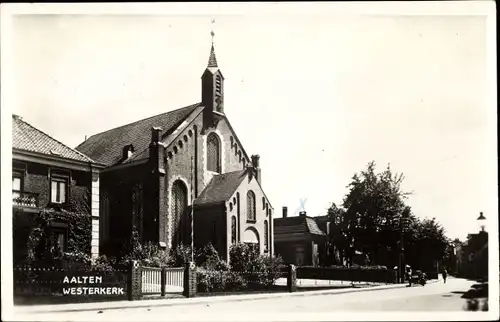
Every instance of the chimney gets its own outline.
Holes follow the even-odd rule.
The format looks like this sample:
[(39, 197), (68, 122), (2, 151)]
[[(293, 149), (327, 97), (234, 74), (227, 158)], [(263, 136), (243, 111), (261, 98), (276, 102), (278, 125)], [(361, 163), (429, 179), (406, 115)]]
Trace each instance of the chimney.
[(283, 218), (287, 218), (287, 210), (288, 210), (286, 206), (283, 206), (282, 212), (282, 216)]
[[(164, 174), (165, 172), (164, 167), (163, 169), (164, 163), (164, 151), (165, 147), (163, 143), (161, 142), (161, 138), (162, 128), (158, 127), (152, 127), (151, 132), (151, 142), (149, 146), (149, 158), (152, 163), (154, 172), (159, 172)], [(133, 153), (133, 148), (131, 145), (130, 147)]]
[(260, 184), (262, 184), (261, 179), (261, 170), (259, 164), (260, 156), (258, 155), (252, 155), (251, 158), (251, 162), (255, 173), (256, 179), (259, 183)]
[(253, 166), (250, 162), (249, 164), (246, 165), (246, 170), (249, 178), (249, 182), (254, 177), (255, 173)]
[(306, 217), (306, 211), (300, 211), (299, 214), (300, 217)]
[(162, 130), (162, 128), (158, 127), (152, 127), (151, 143), (158, 143), (160, 141), (160, 137)]

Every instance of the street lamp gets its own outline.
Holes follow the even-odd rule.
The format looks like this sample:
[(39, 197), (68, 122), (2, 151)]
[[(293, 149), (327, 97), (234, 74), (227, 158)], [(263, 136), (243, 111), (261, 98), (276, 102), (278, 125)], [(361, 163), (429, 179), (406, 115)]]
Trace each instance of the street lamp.
[(480, 228), (480, 232), (485, 232), (486, 222), (487, 221), (485, 215), (484, 217), (483, 212), (480, 212), (480, 216), (477, 219)]

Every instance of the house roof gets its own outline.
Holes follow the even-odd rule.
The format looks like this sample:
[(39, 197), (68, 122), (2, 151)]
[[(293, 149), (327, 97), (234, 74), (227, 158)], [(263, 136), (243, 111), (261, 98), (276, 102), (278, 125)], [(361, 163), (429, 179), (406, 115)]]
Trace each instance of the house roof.
[(194, 203), (195, 205), (215, 203), (219, 202), (226, 201), (231, 198), (231, 197), (240, 185), (247, 175), (245, 170), (236, 171), (213, 176), (211, 180), (195, 201)]
[(20, 117), (16, 115), (13, 115), (12, 120), (12, 145), (13, 149), (17, 149), (32, 152), (58, 157), (64, 158), (77, 161), (96, 163), (96, 162), (84, 154), (67, 146), (45, 133), (26, 122)]
[(201, 102), (178, 109), (141, 120), (109, 130), (92, 136), (78, 146), (76, 149), (89, 156), (99, 162), (109, 166), (114, 165), (122, 161), (123, 148), (128, 145), (133, 145), (134, 153), (139, 153), (147, 158), (148, 154), (143, 152), (148, 149), (151, 138), (151, 127), (161, 127), (163, 131), (162, 140), (172, 133), (197, 107), (201, 106)]
[(314, 218), (309, 217), (305, 216), (295, 216), (297, 217), (278, 218), (274, 219), (274, 228), (275, 234), (280, 234), (303, 233), (309, 233), (315, 235), (326, 235), (318, 226)]

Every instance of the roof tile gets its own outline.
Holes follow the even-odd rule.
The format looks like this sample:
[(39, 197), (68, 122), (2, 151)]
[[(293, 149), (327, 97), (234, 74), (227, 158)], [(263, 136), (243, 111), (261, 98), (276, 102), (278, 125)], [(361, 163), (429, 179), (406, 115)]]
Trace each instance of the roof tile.
[(151, 138), (151, 127), (161, 127), (164, 133), (162, 139), (164, 139), (169, 135), (198, 107), (201, 106), (201, 102), (192, 105), (151, 117), (112, 129), (92, 136), (78, 146), (76, 149), (89, 156), (99, 162), (109, 166), (114, 165), (122, 161), (123, 148), (127, 145), (132, 145), (135, 152), (141, 154), (141, 157), (146, 158), (149, 154), (144, 152), (148, 148)]
[(316, 235), (326, 235), (318, 226), (314, 219), (310, 217), (296, 216), (297, 217), (278, 218), (274, 219), (274, 230), (276, 234), (306, 233), (310, 233)]
[(20, 117), (16, 115), (13, 115), (12, 122), (12, 146), (13, 148), (27, 151), (66, 158), (79, 161), (96, 163), (92, 159), (78, 151), (75, 150), (58, 141), (49, 135), (36, 128), (25, 121)]
[(213, 176), (209, 183), (201, 193), (194, 203), (197, 204), (205, 204), (225, 201), (229, 200), (246, 176), (246, 170), (241, 170)]

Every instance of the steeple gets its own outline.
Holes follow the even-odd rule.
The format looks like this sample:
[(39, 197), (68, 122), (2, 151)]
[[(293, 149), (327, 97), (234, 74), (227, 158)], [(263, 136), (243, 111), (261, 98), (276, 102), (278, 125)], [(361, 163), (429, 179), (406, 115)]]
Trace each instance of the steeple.
[(213, 39), (215, 35), (216, 34), (212, 31), (211, 30), (212, 42), (211, 50), (208, 62), (208, 66), (206, 67), (213, 67), (218, 68), (215, 52)]
[[(212, 40), (211, 49), (207, 67), (202, 76), (202, 102), (208, 114), (209, 113), (224, 113), (223, 105), (224, 99), (224, 78), (218, 66), (214, 46), (214, 38), (215, 34), (213, 30), (211, 32)], [(212, 20), (212, 24), (216, 21)]]

